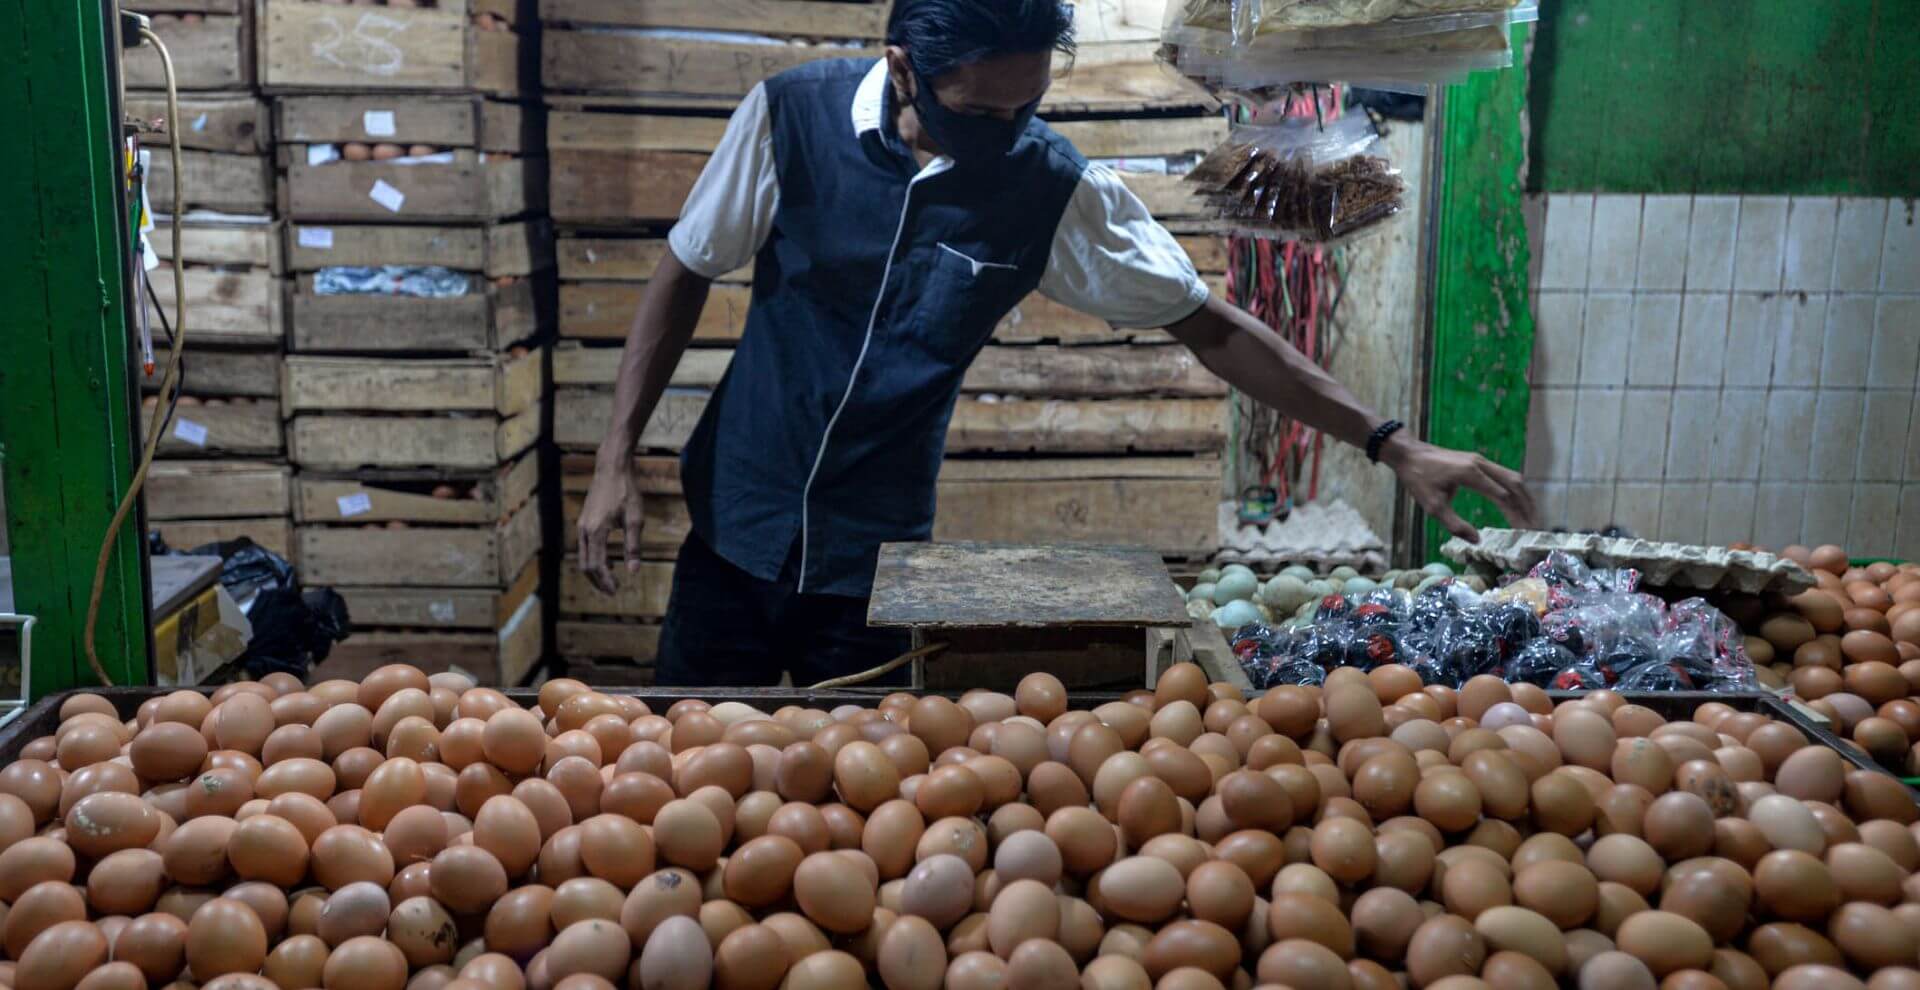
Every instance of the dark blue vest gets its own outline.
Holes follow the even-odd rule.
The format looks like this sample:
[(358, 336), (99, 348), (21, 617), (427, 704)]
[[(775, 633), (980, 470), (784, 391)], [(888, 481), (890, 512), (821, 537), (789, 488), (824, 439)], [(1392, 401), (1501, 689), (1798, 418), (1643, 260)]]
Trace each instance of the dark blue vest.
[(959, 167), (924, 174), (891, 127), (891, 92), (881, 128), (856, 136), (850, 114), (854, 95), (873, 60), (832, 60), (808, 64), (770, 79), (765, 86), (780, 196), (770, 235), (756, 257), (752, 301), (742, 338), (683, 455), (683, 481), (694, 531), (724, 558), (764, 581), (795, 575), (803, 593), (869, 594), (879, 544), (929, 538), (946, 433), (964, 372), (1004, 315), (1036, 287), (1047, 265), (1054, 232), (1087, 164), (1070, 144), (1036, 119), (1003, 164), (982, 170)]

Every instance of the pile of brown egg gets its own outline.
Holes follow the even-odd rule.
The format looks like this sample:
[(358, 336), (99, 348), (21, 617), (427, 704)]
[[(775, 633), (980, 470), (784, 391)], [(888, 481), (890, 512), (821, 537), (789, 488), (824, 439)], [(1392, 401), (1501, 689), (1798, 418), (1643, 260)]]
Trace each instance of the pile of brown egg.
[(68, 697), (55, 735), (34, 740), (0, 776), (0, 984), (25, 990), (133, 990), (150, 986), (356, 990), (589, 990), (613, 986), (739, 990), (989, 990), (1221, 990), (1225, 988), (1501, 990), (1920, 989), (1920, 809), (1892, 777), (1851, 768), (1790, 725), (1714, 702), (1675, 722), (1607, 691), (1555, 706), (1540, 690), (1479, 677), (1458, 690), (1426, 686), (1406, 667), (1335, 671), (1324, 688), (1278, 687), (1251, 701), (1182, 664), (1145, 690), (1079, 712), (1054, 676), (1031, 674), (1012, 696), (989, 692), (761, 712), (739, 702), (678, 701), (664, 712), (563, 679), (545, 683), (531, 712), (495, 690), (401, 666), (306, 687), (285, 676), (154, 698), (126, 722), (98, 695)]
[(1818, 586), (1786, 599), (1746, 598), (1722, 603), (1748, 634), (1745, 648), (1758, 665), (1769, 666), (1795, 696), (1829, 719), (1838, 734), (1850, 739), (1888, 768), (1904, 773), (1920, 768), (1920, 658), (1920, 563), (1876, 563), (1856, 569), (1841, 548), (1829, 545), (1811, 549), (1793, 545), (1780, 552), (1811, 570)]

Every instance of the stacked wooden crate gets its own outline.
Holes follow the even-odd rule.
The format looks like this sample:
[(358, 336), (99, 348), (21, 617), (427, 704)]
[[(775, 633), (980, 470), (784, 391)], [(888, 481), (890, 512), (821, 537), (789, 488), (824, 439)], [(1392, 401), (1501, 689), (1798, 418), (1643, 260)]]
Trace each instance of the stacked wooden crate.
[[(885, 29), (885, 5), (781, 0), (627, 2), (542, 0), (543, 53), (560, 283), (559, 342), (554, 356), (555, 442), (562, 450), (562, 512), (568, 549), (593, 471), (593, 453), (610, 418), (619, 347), (683, 201), (725, 128), (727, 112), (757, 81), (812, 58), (877, 55)], [(1035, 295), (1010, 314), (966, 378), (948, 438), (935, 531), (937, 539), (1148, 544), (1171, 556), (1205, 555), (1214, 549), (1227, 390), (1162, 331), (1123, 332)], [(577, 674), (598, 683), (647, 682), (671, 583), (672, 556), (689, 529), (675, 458), (723, 373), (745, 323), (752, 273), (743, 269), (715, 283), (689, 351), (638, 444), (648, 516), (638, 573), (616, 568), (620, 591), (609, 597), (590, 587), (570, 558), (561, 567), (557, 652)], [(1083, 48), (1050, 89), (1043, 114), (1093, 159), (1122, 161), (1127, 182), (1161, 218), (1192, 216), (1194, 205), (1174, 172), (1220, 141), (1226, 129), (1200, 93), (1153, 61), (1159, 14), (1112, 4), (1079, 11)], [(1216, 241), (1192, 237), (1187, 248), (1216, 279), (1225, 259)]]
[[(172, 547), (189, 548), (245, 536), (283, 556), (293, 556), (288, 479), (277, 400), (285, 334), (281, 230), (274, 208), (271, 114), (257, 87), (251, 0), (143, 0), (128, 6), (146, 15), (172, 57), (178, 93), (181, 203), (174, 202), (174, 167), (169, 148), (165, 78), (158, 55), (151, 45), (131, 50), (123, 61), (127, 114), (144, 125), (143, 146), (152, 153), (146, 178), (149, 200), (158, 220), (149, 240), (162, 265), (147, 274), (151, 288), (147, 314), (160, 363), (176, 318), (171, 214), (181, 213), (186, 329), (181, 396), (165, 426), (159, 460), (150, 473), (146, 501), (149, 524)], [(144, 417), (167, 414), (155, 402), (161, 376), (158, 368), (142, 380)]]
[(529, 5), (509, 0), (440, 0), (437, 6), (356, 7), (305, 0), (262, 0), (260, 56), (264, 86), (275, 96), (281, 207), (288, 218), (289, 342), (281, 405), (286, 421), (302, 581), (335, 588), (347, 599), (355, 634), (337, 646), (315, 676), (356, 677), (383, 663), (404, 661), (432, 670), (459, 668), (493, 684), (517, 684), (544, 655), (541, 485), (552, 250), (546, 212), (544, 137), (533, 62), (538, 24)]

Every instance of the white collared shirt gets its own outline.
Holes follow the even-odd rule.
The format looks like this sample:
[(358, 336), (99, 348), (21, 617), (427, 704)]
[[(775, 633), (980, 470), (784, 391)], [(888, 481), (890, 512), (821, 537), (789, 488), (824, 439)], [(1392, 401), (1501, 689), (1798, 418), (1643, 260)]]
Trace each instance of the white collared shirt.
[[(1110, 168), (1089, 164), (1055, 230), (1048, 265), (1037, 289), (1043, 296), (1121, 327), (1163, 327), (1192, 315), (1209, 294), (1182, 248)], [(694, 186), (668, 239), (678, 261), (697, 274), (712, 279), (748, 265), (769, 236), (780, 195), (764, 87), (756, 84), (737, 107), (722, 138)], [(850, 109), (852, 139), (882, 126), (887, 63), (878, 60), (860, 83)], [(928, 168), (945, 163), (938, 157)]]

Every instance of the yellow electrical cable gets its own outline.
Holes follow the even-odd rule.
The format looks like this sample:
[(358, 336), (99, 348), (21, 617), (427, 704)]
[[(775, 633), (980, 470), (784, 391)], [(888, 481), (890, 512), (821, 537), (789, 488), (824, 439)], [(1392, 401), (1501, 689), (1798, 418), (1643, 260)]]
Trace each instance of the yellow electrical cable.
[[(149, 27), (140, 27), (140, 39), (156, 48), (165, 79), (173, 195), (170, 214), (175, 303), (173, 338), (156, 405), (156, 412), (171, 407), (171, 393), (179, 390), (178, 374), (186, 330), (181, 215), (184, 205), (182, 182), (183, 159), (179, 128), (178, 92), (173, 62), (163, 42)], [(140, 462), (102, 540), (89, 601), (83, 642), (88, 662), (103, 686), (113, 683), (97, 655), (95, 633), (109, 560), (119, 533), (140, 495), (157, 450), (165, 415), (149, 416)], [(133, 294), (138, 305), (146, 305), (137, 283)]]

